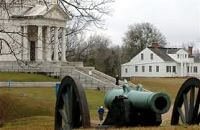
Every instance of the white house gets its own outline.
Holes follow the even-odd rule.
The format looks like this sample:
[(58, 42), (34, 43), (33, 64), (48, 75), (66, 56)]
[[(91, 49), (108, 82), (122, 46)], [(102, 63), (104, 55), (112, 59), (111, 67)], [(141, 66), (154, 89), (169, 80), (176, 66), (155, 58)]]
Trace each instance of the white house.
[(148, 47), (143, 50), (129, 61), (130, 62), (121, 65), (121, 76), (124, 77), (177, 77), (194, 76), (199, 77), (200, 75), (200, 59), (196, 58), (197, 57), (192, 56), (192, 47), (190, 47), (186, 50), (182, 48), (166, 48), (160, 47), (156, 45), (155, 46), (153, 45), (152, 47)]

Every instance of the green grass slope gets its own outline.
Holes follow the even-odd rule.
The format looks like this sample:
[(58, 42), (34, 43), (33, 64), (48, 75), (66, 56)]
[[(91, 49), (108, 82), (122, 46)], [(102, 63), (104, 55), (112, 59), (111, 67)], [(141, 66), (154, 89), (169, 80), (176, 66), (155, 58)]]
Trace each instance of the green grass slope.
[(9, 81), (24, 82), (41, 82), (54, 81), (58, 81), (58, 79), (55, 79), (44, 75), (38, 74), (23, 73), (13, 72), (0, 72), (0, 82), (3, 81)]
[(186, 79), (187, 78), (132, 78), (131, 81), (132, 83), (137, 84), (142, 84), (144, 88), (150, 90), (150, 91), (154, 91), (158, 92), (159, 91), (167, 93), (171, 98), (173, 102), (176, 96), (178, 91), (183, 83)]
[[(54, 116), (56, 96), (55, 95), (55, 88), (0, 88), (0, 112), (4, 112), (2, 114), (5, 122), (4, 125), (0, 130), (54, 130)], [(138, 79), (134, 79), (132, 80), (135, 84), (140, 83), (144, 85), (146, 89), (154, 91), (163, 91), (169, 93), (173, 100), (180, 86), (185, 79), (173, 79), (165, 78), (151, 79), (142, 78)], [(95, 124), (99, 123), (97, 114), (97, 110), (98, 106), (103, 105), (103, 103), (105, 92), (101, 91), (93, 90), (85, 90), (88, 103), (90, 111), (91, 121)], [(194, 130), (199, 129), (199, 126), (170, 126), (169, 121), (163, 123), (161, 127), (145, 127), (123, 128), (119, 129), (122, 130), (175, 130), (190, 129)], [(111, 130), (115, 130), (119, 128), (111, 128)], [(94, 127), (89, 130), (95, 129)]]

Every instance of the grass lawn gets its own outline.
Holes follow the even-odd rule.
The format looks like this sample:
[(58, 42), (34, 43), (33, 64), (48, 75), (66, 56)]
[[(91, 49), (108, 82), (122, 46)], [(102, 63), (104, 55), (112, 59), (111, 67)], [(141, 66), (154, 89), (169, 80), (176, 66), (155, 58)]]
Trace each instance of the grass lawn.
[[(3, 128), (1, 129), (25, 129), (31, 127), (31, 129), (40, 129), (41, 126), (44, 130), (44, 128), (48, 128), (53, 129), (54, 125), (54, 119), (55, 105), (56, 99), (55, 92), (55, 88), (4, 88), (0, 88), (0, 115), (3, 108), (3, 115), (4, 119), (5, 117), (5, 122), (7, 122)], [(90, 113), (92, 120), (97, 120), (97, 110), (98, 106), (103, 105), (103, 99), (105, 92), (94, 90), (86, 90), (86, 94), (89, 106), (90, 112)], [(38, 122), (38, 125), (34, 125), (37, 124)]]
[[(3, 110), (7, 110), (2, 114), (4, 114), (6, 123), (5, 123), (4, 127), (0, 128), (0, 130), (54, 130), (54, 119), (55, 97), (55, 88), (10, 88), (12, 89), (4, 88), (0, 88), (0, 104), (0, 108), (4, 106)], [(149, 79), (141, 78), (139, 79), (131, 79), (135, 84), (140, 83), (144, 85), (146, 89), (154, 91), (162, 91), (167, 92), (171, 96), (173, 100), (180, 86), (185, 79), (171, 79), (167, 78), (155, 79)], [(86, 90), (86, 95), (88, 102), (92, 122), (98, 123), (97, 110), (98, 106), (102, 105), (105, 92), (94, 90)], [(123, 128), (119, 128), (122, 130), (169, 130), (196, 129), (200, 129), (199, 126), (170, 126), (169, 121), (162, 123), (161, 127), (145, 127)], [(112, 130), (116, 130), (116, 128), (111, 128)], [(91, 128), (91, 130), (95, 128)]]
[(152, 91), (163, 92), (167, 93), (171, 98), (173, 102), (175, 98), (179, 89), (183, 83), (187, 78), (132, 78), (131, 81), (132, 83), (137, 84), (142, 84), (144, 88), (149, 90)]
[(44, 75), (38, 74), (21, 73), (13, 72), (0, 72), (0, 82), (3, 81), (7, 81), (11, 80), (9, 81), (24, 82), (43, 82), (54, 81), (58, 81), (58, 79), (55, 79)]

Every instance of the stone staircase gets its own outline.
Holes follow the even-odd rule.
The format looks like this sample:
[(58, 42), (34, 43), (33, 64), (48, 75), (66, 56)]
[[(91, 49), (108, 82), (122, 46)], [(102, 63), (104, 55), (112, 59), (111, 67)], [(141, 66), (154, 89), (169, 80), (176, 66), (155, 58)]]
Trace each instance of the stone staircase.
[[(76, 67), (77, 70), (86, 74), (88, 74), (88, 75), (97, 79), (99, 79), (104, 82), (107, 83), (111, 84), (115, 86), (116, 79), (99, 71), (97, 70), (93, 67)], [(118, 82), (121, 84), (123, 84), (123, 82), (121, 81)]]
[[(52, 62), (38, 63), (40, 62), (34, 63), (27, 63), (27, 65), (23, 63), (15, 62), (0, 62), (0, 71), (3, 72), (20, 72), (39, 73), (44, 74), (48, 76), (55, 77), (62, 79), (64, 76), (68, 75), (73, 77), (74, 78), (79, 79), (79, 80), (84, 88), (105, 89), (110, 89), (114, 87), (118, 87), (115, 84), (116, 80), (112, 77), (101, 72), (97, 70), (93, 67), (84, 67), (82, 63), (80, 62), (64, 62), (66, 63), (58, 62)], [(122, 80), (121, 82), (120, 80), (120, 84), (123, 84)]]

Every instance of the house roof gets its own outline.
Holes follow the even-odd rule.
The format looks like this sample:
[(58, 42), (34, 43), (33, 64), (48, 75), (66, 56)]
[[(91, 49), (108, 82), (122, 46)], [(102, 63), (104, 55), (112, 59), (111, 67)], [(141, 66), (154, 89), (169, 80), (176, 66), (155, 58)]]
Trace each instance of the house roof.
[(162, 47), (158, 48), (150, 47), (148, 48), (152, 51), (165, 61), (175, 61), (167, 54), (174, 54), (182, 48), (160, 48)]
[(162, 48), (166, 50), (166, 53), (171, 54), (175, 54), (176, 53), (181, 49), (183, 48)]

